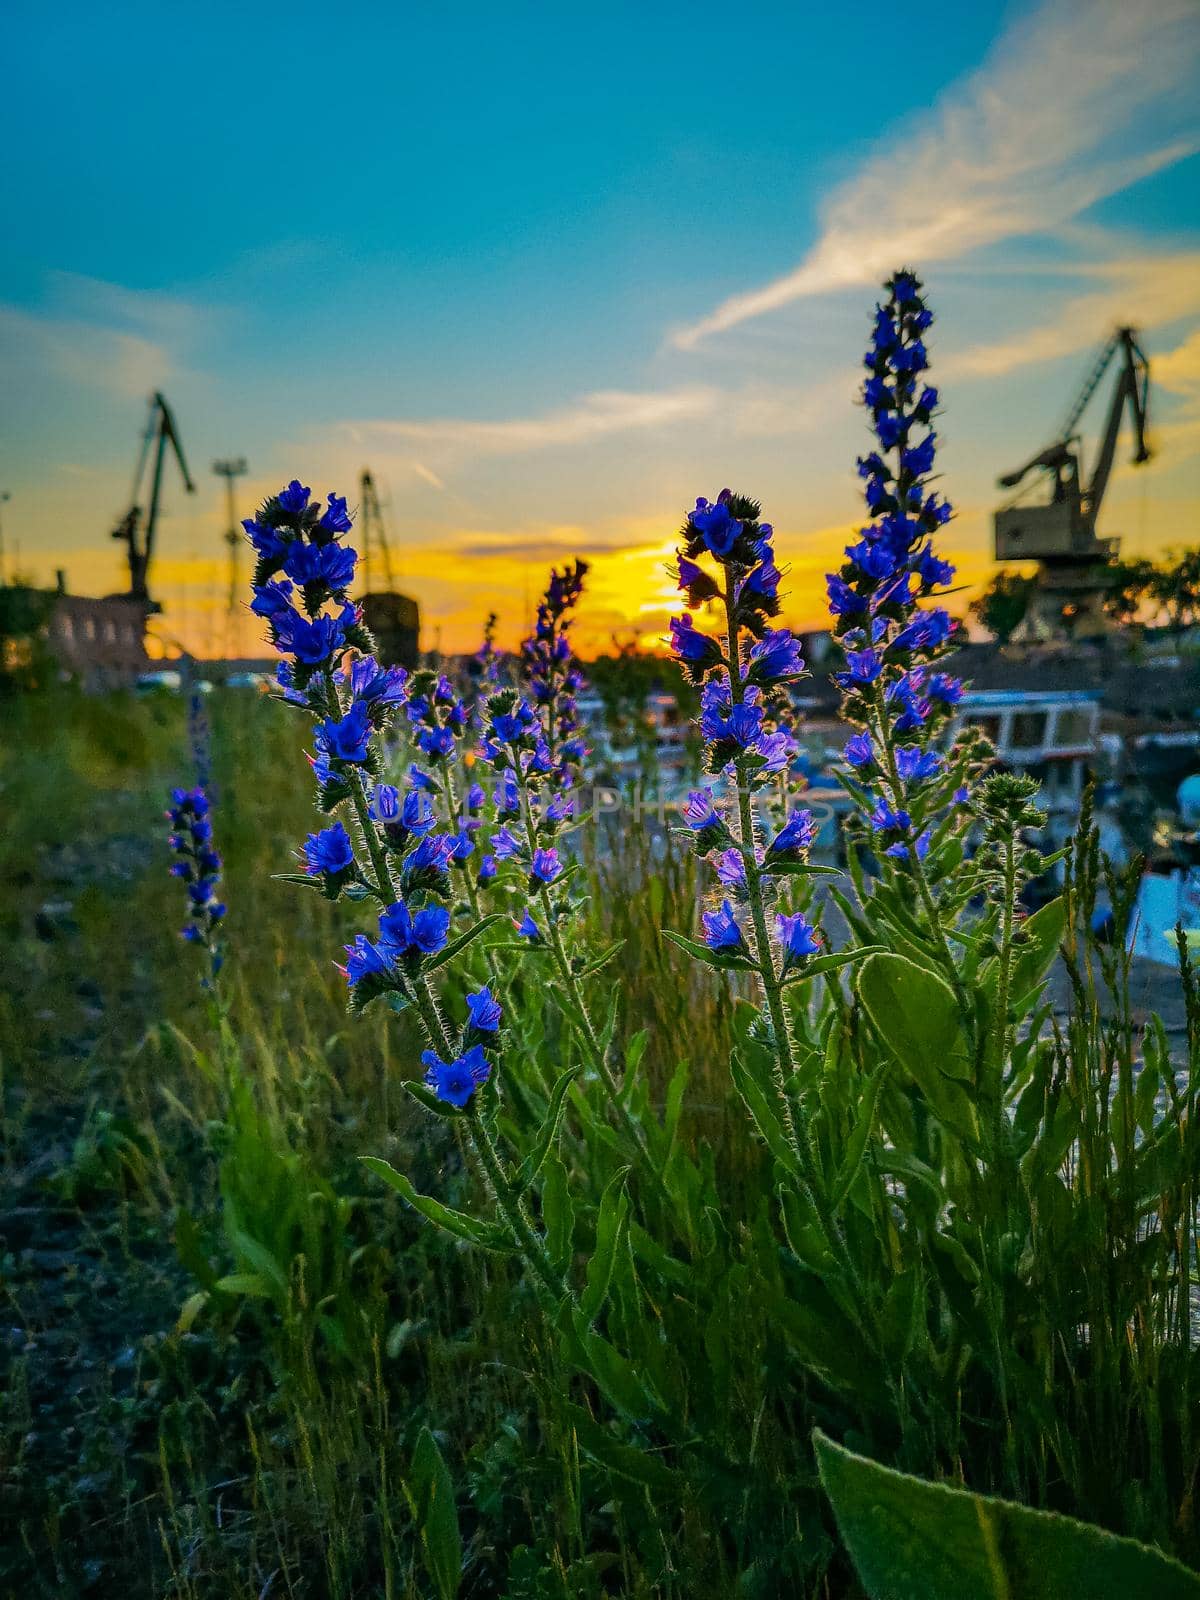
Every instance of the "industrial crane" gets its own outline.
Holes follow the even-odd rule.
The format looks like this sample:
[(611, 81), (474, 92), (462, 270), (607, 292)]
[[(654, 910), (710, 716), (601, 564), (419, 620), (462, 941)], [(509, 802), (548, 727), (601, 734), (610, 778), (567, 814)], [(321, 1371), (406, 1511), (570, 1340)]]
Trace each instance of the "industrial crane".
[(364, 468), (360, 477), (361, 500), (361, 524), (363, 540), (363, 570), (368, 589), (379, 587), (379, 577), (374, 564), (376, 549), (382, 560), (384, 592), (393, 592), (394, 578), (391, 557), (382, 510), (373, 476), (369, 469)]
[[(1096, 523), (1112, 469), (1125, 409), (1129, 407), (1134, 433), (1134, 465), (1151, 459), (1146, 440), (1149, 365), (1132, 328), (1122, 327), (1114, 332), (1090, 372), (1056, 439), (1018, 469), (999, 478), (1000, 488), (1019, 488), (1034, 471), (1050, 480), (1050, 501), (1030, 504), (1008, 503), (994, 514), (996, 560), (1031, 560), (1069, 566), (1108, 560), (1116, 553), (1116, 542), (1097, 539)], [(1081, 480), (1081, 441), (1077, 428), (1084, 412), (1113, 361), (1119, 357), (1121, 364), (1094, 470), (1086, 485)]]
[[(187, 493), (195, 493), (195, 485), (189, 473), (173, 415), (163, 395), (156, 391), (150, 399), (148, 419), (134, 476), (131, 508), (112, 533), (112, 538), (122, 540), (127, 544), (130, 579), (129, 597), (140, 602), (150, 611), (157, 612), (161, 607), (149, 598), (147, 575), (153, 552), (160, 506), (164, 461), (168, 445), (173, 449)], [(152, 450), (154, 456), (148, 510), (144, 523), (142, 519), (143, 481)]]
[[(361, 498), (360, 531), (363, 543), (361, 573), (365, 591), (361, 598), (364, 620), (375, 638), (377, 659), (386, 664), (399, 664), (411, 670), (418, 665), (420, 617), (417, 601), (395, 590), (395, 574), (377, 487), (370, 469), (363, 469), (360, 480)], [(380, 574), (376, 565), (377, 555), (381, 564), (384, 587), (380, 588)]]

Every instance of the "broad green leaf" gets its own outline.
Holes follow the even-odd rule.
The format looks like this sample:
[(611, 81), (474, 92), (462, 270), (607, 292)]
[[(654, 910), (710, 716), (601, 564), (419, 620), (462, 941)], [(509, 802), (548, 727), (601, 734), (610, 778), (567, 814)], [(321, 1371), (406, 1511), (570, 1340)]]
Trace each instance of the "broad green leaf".
[(364, 1165), (398, 1192), (411, 1205), (444, 1231), (478, 1246), (497, 1251), (512, 1250), (512, 1245), (502, 1230), (494, 1224), (448, 1208), (433, 1198), (418, 1194), (408, 1177), (394, 1169), (387, 1161), (377, 1157), (359, 1157)]
[(1011, 974), (1010, 990), (1014, 997), (1024, 996), (1043, 980), (1060, 949), (1066, 926), (1066, 901), (1060, 896), (1042, 907), (1020, 925), (1020, 941), (1014, 945), (1014, 956)]
[(452, 1481), (436, 1441), (427, 1427), (423, 1427), (418, 1437), (406, 1486), (407, 1494), (421, 1538), (427, 1569), (439, 1600), (455, 1600), (462, 1581), (462, 1546)]
[(957, 1001), (952, 989), (938, 974), (896, 953), (875, 953), (865, 963), (858, 977), (858, 993), (879, 1035), (899, 1063), (920, 1088), (933, 1111), (946, 1126), (972, 1142), (978, 1137), (978, 1123), (972, 1099), (962, 1085), (971, 1079), (970, 1056)]
[(661, 1414), (662, 1406), (648, 1388), (636, 1368), (605, 1339), (590, 1328), (581, 1310), (572, 1310), (570, 1324), (564, 1331), (564, 1353), (571, 1362), (591, 1377), (618, 1411), (637, 1422)]
[(1074, 1519), (903, 1474), (845, 1450), (816, 1430), (814, 1442), (821, 1479), (834, 1509), (839, 1529), (870, 1600), (1066, 1600), (1076, 1596), (1100, 1600), (1200, 1600), (1200, 1577), (1163, 1553)]

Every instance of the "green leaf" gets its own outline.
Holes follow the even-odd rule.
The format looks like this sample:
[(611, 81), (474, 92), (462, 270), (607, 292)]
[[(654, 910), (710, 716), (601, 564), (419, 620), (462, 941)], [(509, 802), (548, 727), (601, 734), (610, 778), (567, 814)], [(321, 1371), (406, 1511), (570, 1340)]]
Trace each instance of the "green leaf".
[(865, 963), (858, 977), (858, 993), (878, 1034), (900, 1064), (920, 1088), (933, 1111), (946, 1126), (973, 1142), (978, 1136), (978, 1124), (973, 1103), (961, 1084), (971, 1078), (971, 1059), (954, 990), (936, 973), (896, 953), (875, 953)]
[(476, 924), (450, 943), (439, 953), (421, 966), (422, 974), (427, 975), (445, 965), (481, 934), (496, 923), (507, 920), (503, 913), (493, 913), (483, 918)]
[(600, 1335), (590, 1328), (581, 1310), (576, 1307), (571, 1313), (570, 1324), (564, 1331), (564, 1353), (571, 1362), (592, 1377), (605, 1395), (618, 1411), (630, 1418), (641, 1422), (662, 1412), (661, 1404), (648, 1388), (637, 1368)]
[(264, 1298), (269, 1298), (275, 1291), (272, 1285), (262, 1274), (241, 1272), (225, 1275), (215, 1281), (214, 1289), (228, 1294)]
[(465, 1115), (465, 1110), (441, 1099), (424, 1082), (417, 1080), (408, 1080), (403, 1086), (407, 1093), (431, 1113), (446, 1119), (460, 1118)]
[(583, 1318), (588, 1325), (595, 1321), (603, 1307), (611, 1280), (616, 1253), (624, 1238), (628, 1224), (629, 1201), (624, 1189), (624, 1181), (629, 1169), (624, 1166), (613, 1175), (602, 1194), (597, 1215), (595, 1249), (588, 1264), (586, 1286), (580, 1298), (580, 1310)]
[(1044, 979), (1060, 949), (1066, 926), (1066, 901), (1061, 896), (1042, 907), (1020, 925), (1020, 941), (1014, 945), (1010, 985), (1010, 992), (1015, 997), (1025, 996)]
[(534, 1143), (522, 1162), (515, 1179), (515, 1187), (522, 1193), (533, 1183), (541, 1169), (554, 1142), (561, 1122), (566, 1094), (576, 1074), (576, 1068), (572, 1067), (560, 1075), (553, 1088), (546, 1113)]
[(426, 1218), (445, 1231), (480, 1247), (498, 1251), (509, 1251), (513, 1247), (506, 1234), (494, 1224), (448, 1208), (433, 1198), (418, 1194), (407, 1176), (393, 1168), (387, 1161), (377, 1157), (366, 1156), (359, 1158), (367, 1168), (385, 1181)]
[(798, 1162), (771, 1099), (749, 1071), (738, 1051), (734, 1051), (731, 1057), (731, 1073), (735, 1085), (754, 1123), (777, 1161), (797, 1180), (802, 1177)]
[(426, 1567), (439, 1600), (455, 1600), (462, 1581), (462, 1546), (452, 1481), (436, 1441), (427, 1427), (423, 1427), (418, 1437), (405, 1489), (422, 1542)]
[(762, 873), (774, 876), (785, 875), (794, 876), (823, 877), (844, 876), (843, 869), (814, 864), (806, 861), (774, 860), (768, 858), (761, 868)]
[(556, 1154), (549, 1152), (543, 1167), (545, 1175), (541, 1190), (541, 1208), (548, 1252), (557, 1271), (564, 1274), (570, 1265), (573, 1249), (574, 1212), (566, 1169)]
[(636, 1071), (645, 1053), (649, 1040), (650, 1034), (648, 1028), (640, 1030), (631, 1036), (626, 1044), (625, 1055), (626, 1071), (631, 1074)]
[(608, 1470), (651, 1489), (678, 1497), (681, 1492), (678, 1476), (656, 1455), (622, 1442), (598, 1423), (590, 1414), (568, 1401), (564, 1406), (565, 1414), (585, 1452)]
[(1161, 1552), (1074, 1519), (908, 1476), (856, 1455), (817, 1432), (814, 1443), (821, 1479), (860, 1579), (872, 1600), (1057, 1600), (1086, 1595), (1088, 1600), (1200, 1600), (1200, 1577)]
[(854, 1126), (846, 1142), (844, 1153), (830, 1200), (831, 1207), (835, 1211), (843, 1204), (851, 1189), (860, 1169), (871, 1134), (875, 1127), (878, 1102), (888, 1067), (885, 1061), (869, 1078), (862, 1094)]
[(804, 965), (793, 970), (783, 981), (787, 984), (824, 975), (883, 951), (884, 946), (868, 945), (844, 951), (825, 955), (808, 960)]
[(687, 938), (669, 929), (662, 929), (663, 936), (693, 958), (719, 970), (740, 970), (758, 972), (758, 967), (754, 962), (743, 956), (726, 954)]
[(581, 981), (596, 974), (612, 960), (624, 946), (626, 940), (618, 940), (607, 949), (598, 957), (583, 967), (576, 975), (577, 981)]

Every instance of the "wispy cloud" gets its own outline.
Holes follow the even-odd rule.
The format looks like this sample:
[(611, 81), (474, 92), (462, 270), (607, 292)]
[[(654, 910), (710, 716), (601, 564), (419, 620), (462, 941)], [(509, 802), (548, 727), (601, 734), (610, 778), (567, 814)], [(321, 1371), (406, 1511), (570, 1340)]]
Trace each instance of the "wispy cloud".
[[(614, 434), (659, 428), (712, 415), (718, 403), (718, 391), (708, 386), (693, 386), (658, 392), (597, 391), (536, 417), (486, 420), (448, 418), (424, 420), (380, 419), (342, 423), (341, 430), (359, 446), (418, 445), (447, 457), (520, 454), (549, 448), (582, 444)], [(408, 466), (428, 481), (429, 468), (411, 461)]]
[(1092, 204), (1200, 149), (1196, 129), (1169, 137), (1130, 129), (1143, 111), (1161, 112), (1187, 82), (1200, 50), (1194, 0), (1153, 0), (1142, 6), (1126, 0), (1051, 0), (1004, 35), (981, 68), (945, 95), (922, 126), (890, 129), (887, 144), (831, 199), (818, 241), (794, 270), (758, 288), (728, 298), (707, 316), (673, 334), (673, 343), (683, 349), (804, 297), (875, 282), (900, 260), (947, 261), (1005, 239), (1037, 233), (1077, 216)]
[(0, 345), (6, 369), (18, 373), (48, 370), (71, 382), (125, 399), (143, 395), (149, 390), (163, 386), (179, 372), (184, 353), (211, 327), (209, 313), (191, 302), (176, 297), (133, 289), (76, 274), (55, 271), (47, 276), (45, 308), (35, 310), (0, 304)]
[[(1095, 345), (1115, 324), (1132, 325), (1144, 331), (1163, 326), (1200, 312), (1200, 250), (1122, 257), (1110, 261), (1075, 263), (1070, 270), (1076, 277), (1101, 281), (1102, 287), (1072, 297), (1056, 309), (1052, 319), (1032, 327), (1007, 340), (979, 344), (946, 356), (941, 363), (943, 377), (996, 377), (1040, 361), (1051, 360)], [(1154, 381), (1162, 381), (1157, 361)]]

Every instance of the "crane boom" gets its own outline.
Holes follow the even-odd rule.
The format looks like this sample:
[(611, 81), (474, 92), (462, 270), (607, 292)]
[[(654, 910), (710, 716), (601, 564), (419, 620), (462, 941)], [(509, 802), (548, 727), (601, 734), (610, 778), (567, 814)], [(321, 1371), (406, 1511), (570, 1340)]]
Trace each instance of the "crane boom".
[[(156, 391), (150, 399), (148, 420), (135, 470), (131, 507), (111, 536), (127, 543), (130, 578), (129, 595), (156, 610), (147, 588), (148, 569), (153, 552), (161, 501), (163, 469), (168, 444), (174, 452), (187, 493), (195, 493), (195, 486), (189, 471), (173, 413), (161, 392)], [(143, 530), (141, 500), (142, 483), (152, 447), (154, 458), (148, 514)]]

